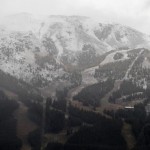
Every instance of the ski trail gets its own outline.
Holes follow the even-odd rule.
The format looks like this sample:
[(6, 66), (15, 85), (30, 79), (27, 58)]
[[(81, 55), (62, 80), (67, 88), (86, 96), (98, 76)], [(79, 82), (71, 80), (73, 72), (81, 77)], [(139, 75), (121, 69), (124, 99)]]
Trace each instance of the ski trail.
[(134, 145), (136, 144), (136, 140), (133, 134), (132, 128), (131, 125), (125, 122), (123, 122), (122, 132), (122, 136), (123, 136), (127, 144), (127, 146), (129, 150), (133, 149)]
[[(99, 112), (103, 112), (103, 110), (108, 108), (109, 109), (113, 109), (115, 110), (119, 108), (122, 108), (122, 106), (120, 105), (108, 103), (110, 102), (108, 101), (113, 92), (117, 91), (120, 87), (120, 86), (124, 80), (127, 80), (130, 72), (133, 66), (137, 60), (143, 52), (145, 50), (141, 50), (137, 56), (130, 65), (128, 69), (125, 74), (125, 75), (122, 80), (117, 80), (115, 81), (113, 89), (108, 93), (101, 99), (101, 105), (98, 109)], [(79, 86), (69, 90), (66, 98), (67, 100), (67, 107), (69, 106), (69, 102), (73, 100), (73, 97), (79, 93), (83, 89), (88, 86), (94, 84), (98, 82), (94, 77), (94, 72), (96, 68), (97, 70), (98, 66), (94, 66), (96, 67), (89, 68), (83, 71), (82, 74), (82, 79), (83, 77), (82, 84)]]
[(114, 86), (112, 90), (104, 96), (101, 100), (101, 107), (107, 107), (109, 103), (109, 99), (112, 94), (113, 93), (119, 89), (122, 82), (122, 80), (116, 80), (114, 84)]
[(129, 68), (126, 73), (123, 79), (123, 80), (127, 80), (130, 72), (133, 67), (133, 66), (137, 60), (144, 51), (145, 50), (141, 50), (139, 54), (137, 56), (129, 67)]
[(46, 114), (46, 105), (47, 97), (45, 96), (45, 92), (42, 92), (45, 90), (42, 91), (41, 89), (41, 97), (43, 98), (42, 107), (42, 115), (41, 128), (41, 145), (40, 149), (42, 150), (45, 149), (45, 143), (44, 139), (45, 133), (45, 128)]
[(82, 72), (82, 84), (89, 85), (94, 84), (98, 82), (96, 78), (94, 78), (95, 70), (96, 69), (98, 69), (98, 66), (94, 66), (96, 67), (92, 67), (87, 69)]
[(22, 102), (18, 101), (19, 103), (19, 107), (16, 111), (14, 115), (17, 120), (17, 136), (22, 140), (23, 144), (22, 148), (20, 149), (23, 150), (31, 150), (31, 146), (29, 144), (27, 140), (27, 136), (30, 135), (28, 134), (38, 128), (38, 126), (33, 122), (29, 119), (28, 114), (28, 107), (26, 106)]
[(117, 80), (115, 81), (113, 89), (108, 93), (101, 99), (101, 106), (102, 110), (103, 110), (109, 107), (109, 104), (112, 109), (113, 107), (113, 105), (116, 106), (116, 104), (111, 104), (109, 103), (109, 99), (113, 92), (117, 91), (120, 87), (120, 86), (124, 80), (127, 80), (130, 72), (137, 59), (138, 59), (143, 52), (145, 50), (141, 50), (140, 52), (131, 64), (128, 69), (123, 79), (121, 80)]

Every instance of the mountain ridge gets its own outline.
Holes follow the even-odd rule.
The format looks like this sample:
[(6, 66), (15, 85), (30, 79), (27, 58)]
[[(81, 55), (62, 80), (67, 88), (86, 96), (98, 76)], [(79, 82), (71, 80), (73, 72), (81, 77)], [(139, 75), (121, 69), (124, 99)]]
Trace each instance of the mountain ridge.
[(99, 65), (101, 56), (106, 53), (114, 49), (132, 49), (141, 47), (150, 48), (150, 38), (146, 35), (140, 32), (129, 27), (123, 26), (119, 24), (106, 24), (94, 21), (88, 17), (80, 16), (36, 16), (27, 13), (19, 14), (7, 17), (0, 21), (0, 58), (1, 62), (0, 67), (1, 70), (27, 82), (35, 82), (40, 84), (44, 84), (52, 82), (54, 80), (68, 80), (69, 76), (68, 69), (66, 68), (74, 68), (78, 70), (82, 70), (90, 68)]

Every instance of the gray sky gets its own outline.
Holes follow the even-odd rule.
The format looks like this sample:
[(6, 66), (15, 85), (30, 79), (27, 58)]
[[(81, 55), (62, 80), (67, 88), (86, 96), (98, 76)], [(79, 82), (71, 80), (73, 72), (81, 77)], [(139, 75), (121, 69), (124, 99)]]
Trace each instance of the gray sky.
[(34, 14), (55, 15), (78, 15), (89, 16), (95, 18), (97, 18), (103, 22), (114, 22), (119, 23), (130, 26), (139, 30), (145, 33), (150, 34), (150, 0), (0, 0), (0, 16), (12, 14), (22, 12), (28, 12)]

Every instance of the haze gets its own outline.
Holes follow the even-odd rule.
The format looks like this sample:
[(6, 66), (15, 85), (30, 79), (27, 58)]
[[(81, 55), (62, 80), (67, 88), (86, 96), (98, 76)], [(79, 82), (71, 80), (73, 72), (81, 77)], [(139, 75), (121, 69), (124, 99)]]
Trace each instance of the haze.
[(51, 15), (76, 15), (87, 16), (98, 19), (103, 22), (113, 22), (118, 23), (132, 27), (147, 34), (150, 34), (150, 0), (0, 0), (0, 16), (3, 16), (18, 13), (25, 12), (34, 14)]

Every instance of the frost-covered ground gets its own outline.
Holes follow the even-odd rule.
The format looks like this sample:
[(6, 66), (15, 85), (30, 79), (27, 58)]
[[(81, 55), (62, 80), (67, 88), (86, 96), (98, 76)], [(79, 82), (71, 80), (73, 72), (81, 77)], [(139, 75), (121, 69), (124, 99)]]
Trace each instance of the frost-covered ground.
[[(0, 20), (0, 69), (5, 72), (10, 74), (18, 78), (29, 82), (34, 79), (35, 80), (49, 81), (56, 80), (68, 74), (67, 73), (64, 68), (68, 68), (68, 65), (72, 66), (80, 65), (78, 60), (81, 56), (88, 55), (90, 50), (94, 51), (93, 53), (95, 57), (111, 50), (117, 48), (125, 46), (131, 48), (139, 47), (145, 45), (149, 45), (150, 38), (146, 35), (128, 27), (117, 24), (109, 24), (101, 23), (92, 19), (87, 17), (77, 16), (35, 16), (31, 14), (21, 13), (22, 14), (17, 14), (6, 17)], [(105, 59), (100, 65), (111, 63), (117, 61), (123, 61), (128, 59), (127, 53), (128, 52), (124, 50), (120, 51), (119, 50), (115, 52), (108, 55)], [(83, 83), (88, 83), (92, 84), (97, 82), (94, 77), (94, 70), (98, 67), (96, 67), (87, 69), (82, 72), (83, 78)], [(118, 52), (124, 55), (120, 60), (114, 60), (114, 55)], [(145, 67), (147, 63), (146, 61), (143, 64)], [(82, 49), (87, 45), (87, 49)], [(68, 62), (64, 65), (63, 63), (64, 61)], [(86, 60), (80, 60), (81, 62)]]
[[(129, 59), (127, 52), (131, 50), (123, 50), (121, 51), (116, 51), (106, 56), (106, 58), (105, 58), (103, 62), (102, 60), (102, 63), (99, 64), (102, 65), (109, 63), (112, 63), (118, 61), (123, 61), (127, 59)], [(120, 59), (115, 60), (114, 57), (117, 52), (118, 54), (118, 52), (124, 56)]]
[(87, 85), (92, 84), (94, 84), (98, 82), (94, 77), (95, 71), (95, 69), (98, 69), (98, 66), (97, 66), (95, 67), (94, 67), (87, 69), (82, 72), (82, 80), (83, 84)]

